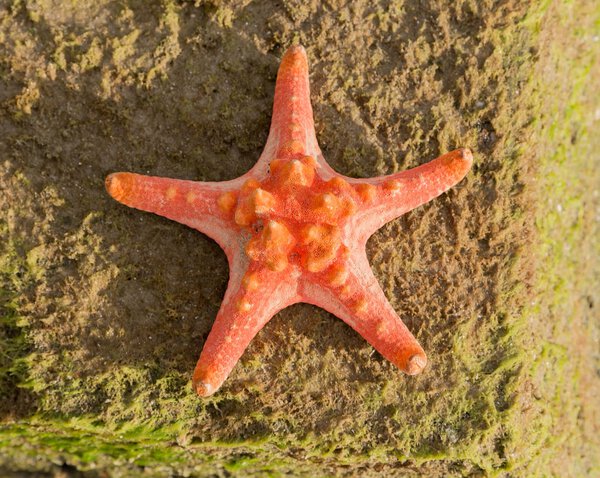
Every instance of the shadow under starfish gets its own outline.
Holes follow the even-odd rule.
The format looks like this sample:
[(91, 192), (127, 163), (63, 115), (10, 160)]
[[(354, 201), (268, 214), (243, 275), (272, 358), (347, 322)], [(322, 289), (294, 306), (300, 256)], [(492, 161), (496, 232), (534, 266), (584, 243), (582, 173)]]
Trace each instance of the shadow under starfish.
[(455, 150), (419, 167), (388, 176), (365, 179), (354, 179), (338, 174), (326, 162), (317, 143), (310, 100), (307, 56), (303, 46), (293, 46), (284, 54), (277, 76), (272, 121), (267, 143), (256, 165), (240, 178), (223, 182), (198, 182), (146, 176), (130, 173), (113, 173), (106, 178), (106, 188), (111, 196), (125, 205), (157, 214), (187, 225), (211, 237), (223, 248), (229, 261), (230, 277), (226, 293), (193, 375), (193, 385), (200, 396), (209, 396), (222, 385), (252, 339), (278, 311), (294, 303), (306, 302), (323, 308), (345, 321), (394, 364), (409, 375), (419, 374), (427, 364), (425, 352), (390, 305), (372, 272), (365, 251), (366, 242), (374, 232), (388, 222), (443, 193), (462, 179), (472, 166), (472, 155), (469, 149)]

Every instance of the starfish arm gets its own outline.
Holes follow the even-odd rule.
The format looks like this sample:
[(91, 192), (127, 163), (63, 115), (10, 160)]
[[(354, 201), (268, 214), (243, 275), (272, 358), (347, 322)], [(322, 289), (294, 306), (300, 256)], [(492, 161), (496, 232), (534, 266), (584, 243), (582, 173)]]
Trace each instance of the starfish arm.
[(288, 49), (282, 58), (277, 77), (275, 89), (273, 111), (270, 131), (265, 149), (254, 169), (264, 173), (268, 170), (269, 162), (276, 158), (291, 159), (298, 159), (304, 156), (311, 156), (315, 158), (320, 169), (330, 175), (334, 173), (323, 157), (317, 142), (310, 96), (308, 61), (305, 49), (299, 44)]
[(370, 268), (366, 254), (356, 255), (344, 265), (335, 265), (319, 277), (302, 284), (303, 300), (323, 308), (343, 320), (362, 336), (383, 356), (407, 374), (412, 375), (420, 374), (428, 361), (423, 349), (396, 313), (385, 296)]
[(113, 198), (127, 206), (157, 214), (194, 228), (214, 239), (227, 251), (232, 250), (231, 220), (227, 219), (227, 213), (219, 202), (220, 198), (239, 187), (243, 180), (242, 177), (232, 181), (216, 183), (198, 182), (148, 176), (124, 172), (110, 174), (105, 181), (106, 189)]
[(386, 176), (371, 179), (349, 180), (357, 189), (362, 198), (362, 204), (352, 223), (361, 231), (362, 240), (366, 241), (374, 232), (388, 222), (442, 194), (464, 178), (472, 165), (472, 152), (468, 149), (458, 149), (443, 155), (425, 164), (409, 170)]
[(193, 386), (199, 396), (205, 397), (214, 393), (226, 379), (253, 338), (278, 311), (297, 301), (295, 279), (284, 273), (276, 273), (252, 263), (248, 266), (247, 260), (241, 252), (230, 264), (230, 278), (226, 293), (212, 328), (205, 343), (193, 375)]

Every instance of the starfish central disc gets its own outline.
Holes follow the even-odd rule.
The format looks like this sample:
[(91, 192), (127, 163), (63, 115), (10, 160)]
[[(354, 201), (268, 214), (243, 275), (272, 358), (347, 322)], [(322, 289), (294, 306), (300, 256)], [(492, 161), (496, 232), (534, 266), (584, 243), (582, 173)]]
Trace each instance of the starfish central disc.
[(329, 273), (340, 281), (340, 268), (343, 268), (348, 249), (342, 242), (341, 229), (349, 217), (356, 212), (356, 205), (364, 195), (339, 176), (324, 182), (316, 172), (317, 163), (314, 157), (301, 154), (301, 143), (295, 155), (299, 158), (277, 158), (269, 164), (270, 175), (262, 181), (251, 179), (245, 182), (239, 191), (230, 191), (223, 194), (216, 200), (224, 216), (234, 219), (235, 223), (250, 236), (244, 251), (249, 259), (273, 271), (281, 272), (291, 265), (296, 265), (306, 271), (314, 273), (322, 272), (336, 265)]

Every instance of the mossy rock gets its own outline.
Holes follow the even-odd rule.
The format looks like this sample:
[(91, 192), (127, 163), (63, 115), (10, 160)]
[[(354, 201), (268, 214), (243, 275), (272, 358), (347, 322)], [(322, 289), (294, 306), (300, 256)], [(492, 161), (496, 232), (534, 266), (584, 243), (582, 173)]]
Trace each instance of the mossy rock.
[[(598, 209), (599, 100), (600, 12), (593, 0), (528, 2), (359, 1), (355, 2), (110, 2), (64, 2), (12, 0), (0, 9), (0, 466), (2, 475), (95, 476), (590, 476), (600, 474), (599, 416), (600, 370), (597, 292), (600, 288)], [(341, 321), (312, 306), (298, 305), (280, 312), (255, 339), (220, 392), (201, 401), (191, 388), (191, 373), (220, 304), (227, 282), (227, 263), (218, 246), (201, 234), (159, 217), (124, 208), (107, 197), (102, 184), (107, 173), (119, 170), (198, 180), (227, 180), (246, 172), (258, 158), (268, 131), (276, 70), (283, 50), (296, 40), (307, 46), (317, 133), (326, 159), (341, 173), (357, 176), (381, 175), (416, 166), (458, 146), (471, 147), (476, 158), (472, 173), (454, 190), (382, 228), (368, 243), (369, 260), (388, 298), (427, 351), (431, 361), (424, 375), (407, 378)]]

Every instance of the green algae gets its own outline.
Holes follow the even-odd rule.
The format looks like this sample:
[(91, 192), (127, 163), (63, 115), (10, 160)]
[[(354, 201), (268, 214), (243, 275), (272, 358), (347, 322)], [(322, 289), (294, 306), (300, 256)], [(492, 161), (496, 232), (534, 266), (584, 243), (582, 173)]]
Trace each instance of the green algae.
[[(315, 12), (292, 1), (271, 15), (245, 3), (184, 5), (161, 1), (148, 10), (135, 3), (119, 5), (115, 32), (104, 15), (98, 15), (92, 33), (81, 32), (50, 12), (44, 2), (14, 2), (1, 33), (26, 45), (49, 29), (55, 33), (43, 52), (29, 46), (25, 57), (16, 44), (7, 50), (6, 61), (27, 80), (24, 87), (14, 78), (7, 106), (26, 115), (21, 126), (37, 133), (11, 133), (3, 177), (13, 176), (15, 165), (24, 181), (6, 181), (17, 192), (4, 201), (14, 218), (3, 232), (12, 262), (2, 277), (10, 292), (8, 304), (9, 368), (21, 364), (0, 389), (12, 391), (18, 383), (35, 393), (35, 402), (19, 420), (6, 415), (0, 433), (0, 462), (15, 469), (50, 469), (52, 463), (67, 463), (83, 470), (107, 470), (115, 476), (179, 473), (206, 475), (224, 470), (235, 475), (303, 475), (368, 474), (455, 476), (474, 474), (525, 476), (557, 473), (567, 476), (592, 469), (593, 444), (575, 453), (582, 441), (577, 414), (586, 410), (580, 390), (590, 371), (578, 371), (571, 358), (580, 354), (569, 342), (569, 323), (583, 320), (573, 294), (582, 257), (563, 248), (589, 237), (589, 220), (582, 211), (584, 186), (572, 190), (594, 145), (585, 123), (594, 104), (582, 102), (591, 60), (575, 57), (548, 79), (542, 66), (565, 60), (555, 33), (567, 35), (581, 3), (543, 2), (527, 9), (506, 2), (495, 12), (481, 4), (463, 2), (455, 8), (428, 1), (425, 15), (409, 6), (357, 3), (352, 9), (328, 8)], [(189, 230), (118, 209), (101, 195), (102, 176), (114, 168), (216, 180), (232, 178), (252, 165), (266, 135), (277, 53), (295, 37), (309, 46), (318, 132), (327, 158), (344, 173), (364, 176), (403, 169), (460, 144), (473, 146), (478, 162), (464, 187), (388, 226), (370, 242), (371, 261), (384, 290), (431, 353), (430, 374), (409, 381), (382, 360), (342, 324), (309, 306), (297, 306), (279, 315), (256, 340), (220, 394), (202, 402), (195, 397), (188, 378), (203, 337), (209, 329), (225, 285), (226, 265), (214, 246)], [(69, 102), (71, 118), (65, 118), (49, 92), (28, 103), (18, 100), (33, 83)], [(577, 85), (569, 95), (556, 95), (556, 103), (541, 101), (558, 85)], [(72, 2), (72, 19), (87, 18), (87, 3)], [(575, 454), (561, 464), (551, 455), (565, 445)], [(544, 197), (561, 198), (562, 211), (542, 207)], [(14, 283), (16, 262), (28, 270), (26, 283)], [(74, 154), (67, 147), (78, 137), (91, 138)], [(27, 13), (35, 25), (19, 30), (20, 19)], [(27, 217), (32, 210), (40, 225), (29, 229)], [(50, 118), (57, 122), (48, 135), (41, 125)], [(564, 14), (569, 19), (560, 29), (552, 23)], [(438, 20), (433, 26), (419, 21), (427, 16)], [(154, 136), (186, 138), (173, 143)], [(238, 76), (253, 71), (242, 87)], [(108, 159), (94, 154), (94, 149), (105, 149)], [(45, 205), (40, 213), (29, 195)], [(267, 25), (268, 36), (251, 25)], [(91, 200), (75, 193), (82, 186)], [(131, 225), (143, 221), (146, 232)], [(59, 129), (65, 141), (53, 139)]]
[[(28, 262), (20, 257), (17, 251), (22, 249), (22, 245), (11, 241), (3, 241), (0, 246), (0, 413), (9, 417), (17, 417), (22, 413), (24, 407), (28, 412), (36, 410), (29, 390), (30, 378), (27, 360), (32, 347), (28, 334), (30, 322), (20, 311), (20, 304), (19, 292), (29, 284), (36, 274), (36, 270), (28, 266)], [(0, 230), (1, 236), (6, 238), (9, 226), (7, 222), (1, 221)], [(18, 180), (26, 183), (21, 176), (17, 175)]]
[[(597, 313), (593, 311), (592, 292), (598, 286), (598, 275), (590, 258), (597, 254), (600, 245), (597, 223), (591, 219), (598, 206), (598, 199), (593, 192), (600, 183), (600, 175), (594, 165), (598, 149), (598, 138), (591, 134), (597, 113), (598, 103), (595, 99), (598, 83), (594, 80), (598, 74), (598, 48), (589, 48), (592, 29), (587, 30), (583, 24), (569, 22), (576, 14), (585, 13), (575, 4), (567, 4), (556, 21), (562, 30), (571, 32), (573, 40), (569, 54), (551, 42), (546, 49), (547, 60), (544, 73), (552, 75), (551, 70), (571, 72), (568, 78), (540, 85), (541, 94), (554, 99), (540, 105), (541, 119), (537, 124), (544, 141), (541, 151), (539, 192), (548, 199), (540, 204), (536, 220), (539, 268), (536, 284), (539, 296), (549, 295), (548, 300), (540, 302), (530, 309), (531, 315), (545, 318), (547, 323), (531, 375), (540, 398), (538, 404), (544, 411), (544, 419), (539, 422), (541, 440), (536, 444), (541, 463), (557, 465), (558, 460), (551, 450), (561, 449), (561, 455), (574, 461), (569, 476), (592, 476), (600, 470), (598, 459), (597, 402), (588, 398), (598, 393), (598, 382), (590, 379), (598, 370), (599, 360), (595, 352), (597, 339)], [(598, 25), (600, 13), (597, 8), (589, 7), (590, 25)], [(565, 91), (564, 95), (552, 95), (557, 90)]]

